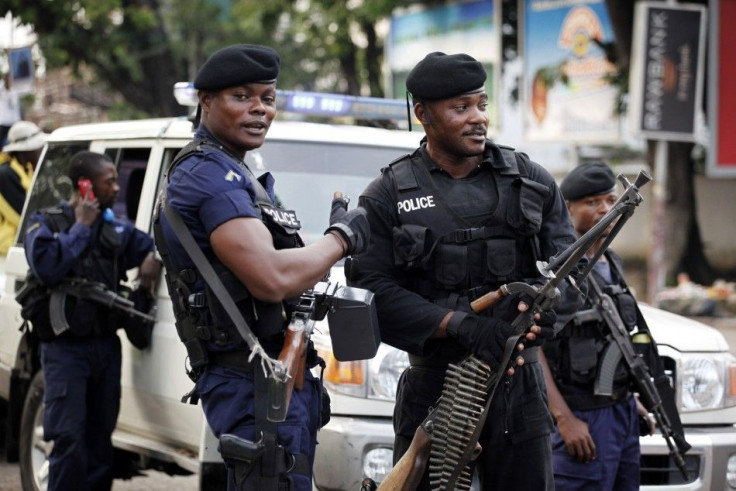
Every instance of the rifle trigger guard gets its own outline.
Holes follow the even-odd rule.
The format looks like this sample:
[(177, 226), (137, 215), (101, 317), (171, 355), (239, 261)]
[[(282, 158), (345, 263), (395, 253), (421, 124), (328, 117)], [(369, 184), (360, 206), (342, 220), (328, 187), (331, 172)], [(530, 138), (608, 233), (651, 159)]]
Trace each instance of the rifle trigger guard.
[(501, 286), (500, 289), (505, 297), (517, 293), (525, 293), (533, 297), (534, 297), (539, 293), (535, 287), (523, 282), (513, 282)]

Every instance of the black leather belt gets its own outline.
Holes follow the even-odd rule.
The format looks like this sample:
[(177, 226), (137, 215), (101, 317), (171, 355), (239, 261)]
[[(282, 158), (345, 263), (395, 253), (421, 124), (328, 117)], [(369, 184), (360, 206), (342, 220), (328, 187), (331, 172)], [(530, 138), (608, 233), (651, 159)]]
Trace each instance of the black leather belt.
[(240, 350), (241, 351), (217, 352), (212, 352), (208, 353), (210, 364), (212, 364), (228, 368), (246, 372), (253, 372), (254, 363), (248, 360), (249, 356), (249, 352)]
[(609, 396), (605, 396), (590, 394), (563, 394), (566, 402), (571, 409), (576, 410), (589, 410), (607, 407), (626, 401), (633, 395), (627, 386), (623, 388), (615, 388), (613, 394)]

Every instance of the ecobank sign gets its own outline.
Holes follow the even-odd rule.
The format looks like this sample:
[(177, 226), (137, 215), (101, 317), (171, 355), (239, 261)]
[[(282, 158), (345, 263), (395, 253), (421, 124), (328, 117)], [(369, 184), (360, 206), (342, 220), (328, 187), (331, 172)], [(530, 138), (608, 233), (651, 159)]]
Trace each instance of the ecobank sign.
[(688, 141), (694, 138), (696, 113), (702, 101), (704, 42), (706, 12), (704, 6), (688, 4), (664, 4), (660, 2), (642, 2), (637, 4), (634, 31), (634, 42), (630, 83), (631, 96), (630, 123), (633, 132), (652, 139)]

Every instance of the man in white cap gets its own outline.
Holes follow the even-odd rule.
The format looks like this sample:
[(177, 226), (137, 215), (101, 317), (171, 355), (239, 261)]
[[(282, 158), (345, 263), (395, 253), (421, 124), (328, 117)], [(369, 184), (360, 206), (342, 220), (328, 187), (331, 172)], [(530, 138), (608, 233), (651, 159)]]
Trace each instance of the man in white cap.
[(17, 121), (10, 129), (8, 133), (8, 142), (0, 153), (0, 255), (5, 255), (14, 240), (26, 194), (31, 182), (34, 169), (38, 162), (48, 135), (32, 122), (24, 121)]

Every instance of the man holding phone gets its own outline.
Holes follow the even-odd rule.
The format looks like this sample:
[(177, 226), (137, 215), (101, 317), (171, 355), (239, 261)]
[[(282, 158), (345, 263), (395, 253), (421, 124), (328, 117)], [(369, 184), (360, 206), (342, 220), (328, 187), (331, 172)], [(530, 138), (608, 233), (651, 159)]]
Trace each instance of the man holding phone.
[[(116, 424), (120, 404), (121, 346), (116, 331), (118, 326), (110, 308), (99, 303), (67, 295), (65, 305), (66, 322), (70, 329), (57, 335), (51, 326), (33, 324), (32, 329), (41, 342), (41, 361), (45, 382), (44, 440), (53, 441), (50, 459), (48, 490), (111, 489), (113, 474), (113, 450), (111, 436)], [(152, 292), (161, 267), (153, 255), (153, 240), (148, 234), (137, 229), (129, 222), (113, 218), (111, 209), (119, 192), (116, 166), (108, 156), (84, 150), (71, 157), (69, 179), (78, 186), (68, 202), (63, 201), (56, 207), (38, 211), (31, 216), (24, 243), (31, 274), (45, 287), (52, 290), (64, 280), (71, 278), (101, 283), (110, 291), (118, 292), (128, 269), (139, 267), (140, 287)]]

